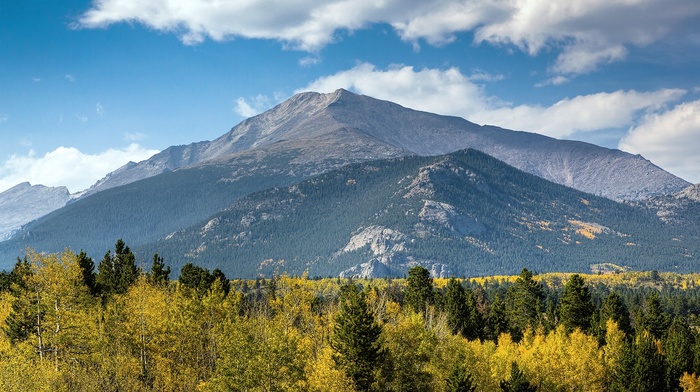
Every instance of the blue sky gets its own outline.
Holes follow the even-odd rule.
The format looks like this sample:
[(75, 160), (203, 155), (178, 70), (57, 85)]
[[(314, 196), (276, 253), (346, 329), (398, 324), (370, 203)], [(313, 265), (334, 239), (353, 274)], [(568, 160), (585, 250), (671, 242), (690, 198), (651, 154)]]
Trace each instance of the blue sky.
[(671, 172), (694, 183), (700, 182), (700, 4), (697, 0), (460, 0), (377, 0), (292, 1), (132, 0), (62, 1), (0, 1), (0, 192), (22, 181), (54, 186), (64, 185), (76, 193), (128, 161), (139, 161), (169, 146), (216, 138), (245, 118), (265, 110), (300, 91), (329, 92), (341, 87), (413, 108), (463, 117), (473, 122), (541, 133), (554, 137), (586, 141), (639, 154)]

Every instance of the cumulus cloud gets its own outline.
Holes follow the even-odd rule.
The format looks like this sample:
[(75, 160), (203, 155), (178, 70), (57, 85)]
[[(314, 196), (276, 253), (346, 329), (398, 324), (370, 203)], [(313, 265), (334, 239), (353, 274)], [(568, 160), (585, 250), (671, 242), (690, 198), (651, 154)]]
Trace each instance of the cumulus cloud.
[(315, 52), (338, 39), (339, 33), (361, 29), (376, 24), (390, 24), (402, 39), (415, 45), (422, 39), (432, 45), (444, 45), (453, 42), (459, 32), (473, 32), (475, 42), (515, 47), (534, 56), (544, 50), (556, 51), (559, 55), (549, 71), (558, 74), (572, 75), (590, 72), (602, 64), (624, 59), (630, 46), (645, 46), (663, 39), (674, 29), (691, 28), (700, 13), (700, 3), (695, 0), (675, 0), (670, 4), (664, 0), (591, 0), (583, 2), (575, 0), (398, 0), (333, 0), (321, 2), (310, 0), (277, 3), (274, 7), (262, 0), (216, 2), (201, 0), (95, 0), (89, 10), (82, 15), (76, 24), (77, 28), (95, 28), (123, 22), (140, 23), (155, 30), (176, 33), (185, 44), (198, 44), (208, 38), (219, 41), (237, 37), (278, 40), (292, 48)]
[(39, 157), (32, 149), (27, 155), (13, 155), (0, 164), (0, 192), (22, 182), (28, 181), (34, 184), (42, 184), (48, 186), (66, 186), (72, 192), (84, 190), (108, 173), (120, 167), (130, 161), (141, 161), (159, 152), (158, 151), (146, 149), (136, 144), (132, 144), (125, 148), (117, 149), (111, 149), (95, 154), (84, 153), (73, 147), (60, 147)]
[(342, 88), (381, 99), (389, 100), (410, 108), (442, 114), (459, 116), (478, 123), (495, 125), (507, 128), (535, 132), (559, 138), (567, 137), (575, 133), (615, 128), (629, 128), (640, 114), (660, 109), (683, 96), (686, 91), (675, 89), (664, 89), (650, 92), (622, 91), (585, 95), (563, 99), (550, 106), (530, 105), (514, 105), (486, 94), (483, 88), (456, 68), (417, 70), (410, 66), (394, 66), (384, 70), (378, 69), (371, 64), (363, 63), (351, 69), (317, 79), (304, 88), (297, 91), (310, 91), (329, 92)]
[(648, 114), (638, 125), (631, 128), (628, 133), (619, 143), (619, 148), (630, 153), (638, 153), (669, 171), (692, 183), (700, 183), (700, 132), (700, 100), (680, 104), (666, 111)]
[(267, 96), (263, 95), (258, 95), (247, 100), (246, 98), (240, 97), (235, 101), (233, 111), (239, 115), (246, 118), (254, 116), (268, 109), (271, 105), (270, 100)]

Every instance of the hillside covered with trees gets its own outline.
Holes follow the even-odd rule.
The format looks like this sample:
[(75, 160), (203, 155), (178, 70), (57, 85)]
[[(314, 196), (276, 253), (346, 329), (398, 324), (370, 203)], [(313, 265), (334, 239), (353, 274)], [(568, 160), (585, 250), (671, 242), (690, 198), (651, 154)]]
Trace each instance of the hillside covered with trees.
[(468, 279), (433, 279), (423, 267), (412, 267), (405, 279), (313, 279), (283, 275), (268, 279), (230, 280), (221, 272), (186, 263), (175, 282), (163, 259), (156, 254), (147, 272), (137, 267), (132, 251), (120, 240), (97, 264), (84, 253), (39, 254), (31, 252), (0, 277), (0, 391), (372, 391), (662, 391), (699, 390), (700, 382), (700, 336), (696, 328), (700, 311), (700, 276), (650, 272), (589, 275), (567, 274), (538, 275), (524, 268), (519, 275)]

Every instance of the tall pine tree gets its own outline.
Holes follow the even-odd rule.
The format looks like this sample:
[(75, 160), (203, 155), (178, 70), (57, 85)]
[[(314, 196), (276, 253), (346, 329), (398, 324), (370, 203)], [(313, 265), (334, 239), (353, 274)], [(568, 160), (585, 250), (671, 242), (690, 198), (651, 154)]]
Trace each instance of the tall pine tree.
[(591, 328), (591, 319), (594, 311), (594, 307), (588, 287), (586, 287), (583, 279), (579, 274), (574, 274), (568, 280), (564, 288), (564, 292), (561, 298), (558, 309), (559, 309), (560, 321), (565, 327), (568, 332), (570, 332), (577, 328), (586, 333)]
[(383, 356), (383, 352), (380, 342), (381, 327), (376, 321), (371, 311), (368, 307), (364, 293), (359, 291), (353, 283), (343, 287), (340, 302), (340, 311), (335, 317), (335, 323), (330, 341), (331, 346), (335, 353), (333, 357), (337, 367), (342, 369), (353, 382), (356, 391), (368, 391), (375, 380), (375, 375)]

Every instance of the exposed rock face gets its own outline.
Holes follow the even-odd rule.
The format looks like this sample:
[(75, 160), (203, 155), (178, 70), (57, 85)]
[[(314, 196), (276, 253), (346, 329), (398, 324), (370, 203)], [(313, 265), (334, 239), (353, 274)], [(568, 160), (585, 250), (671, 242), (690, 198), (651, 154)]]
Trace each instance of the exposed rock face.
[(17, 185), (4, 192), (0, 193), (0, 241), (5, 240), (11, 237), (13, 233), (23, 225), (66, 205), (70, 198), (69, 190), (65, 187), (48, 187), (41, 185), (32, 186), (30, 183), (26, 182)]
[(665, 195), (653, 197), (636, 204), (642, 205), (655, 211), (658, 217), (665, 222), (676, 225), (685, 225), (689, 224), (696, 225), (700, 223), (694, 218), (698, 215), (688, 212), (692, 210), (700, 210), (700, 184), (696, 184), (688, 187), (672, 195)]
[(486, 228), (475, 219), (469, 216), (460, 213), (450, 204), (428, 200), (425, 200), (424, 206), (419, 214), (420, 221), (425, 224), (416, 228), (417, 231), (422, 230), (430, 230), (425, 227), (438, 227), (446, 230), (453, 235), (457, 236), (478, 235), (486, 231)]
[(447, 277), (451, 275), (451, 269), (447, 265), (428, 260), (416, 260), (407, 253), (406, 242), (411, 240), (409, 236), (397, 231), (380, 226), (372, 226), (364, 229), (352, 237), (346, 246), (338, 254), (353, 252), (368, 247), (375, 257), (368, 261), (355, 266), (341, 272), (339, 276), (345, 278), (351, 277), (356, 278), (379, 278), (405, 275), (409, 268), (417, 265), (421, 265), (430, 270), (433, 277)]

